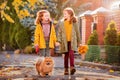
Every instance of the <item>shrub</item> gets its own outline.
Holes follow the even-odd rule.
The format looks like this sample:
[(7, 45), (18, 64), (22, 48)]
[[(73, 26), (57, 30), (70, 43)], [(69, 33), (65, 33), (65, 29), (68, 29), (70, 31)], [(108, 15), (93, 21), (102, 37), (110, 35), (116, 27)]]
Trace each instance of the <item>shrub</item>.
[(87, 43), (89, 45), (89, 49), (86, 55), (86, 56), (85, 60), (89, 61), (93, 61), (91, 62), (95, 61), (96, 62), (100, 60), (100, 47), (98, 45), (98, 35), (96, 30), (94, 30), (92, 34), (90, 36)]
[(98, 35), (95, 29), (92, 34), (90, 36), (87, 43), (89, 45), (98, 45)]
[(114, 46), (106, 45), (105, 48), (107, 57), (106, 60), (107, 63), (119, 63), (119, 58), (120, 54), (119, 56), (120, 52), (119, 54), (120, 48), (120, 46)]
[(117, 36), (117, 44), (115, 45), (120, 46), (120, 31)]
[(106, 46), (105, 45), (106, 56), (107, 54), (106, 62), (109, 63), (118, 63), (119, 61), (119, 53), (120, 55), (119, 50), (119, 46), (117, 46), (115, 45), (120, 43), (116, 41), (120, 40), (117, 38), (117, 32), (116, 25), (114, 21), (111, 21), (108, 25), (108, 26), (105, 32), (104, 42)]
[(104, 40), (105, 45), (116, 45), (117, 41), (117, 34), (116, 25), (114, 21), (111, 21), (108, 25), (107, 30), (106, 28)]
[(30, 33), (28, 33), (27, 29), (22, 29), (16, 33), (15, 38), (16, 41), (18, 46), (19, 46), (20, 49), (23, 49), (27, 46), (31, 44), (31, 38)]
[(119, 59), (119, 64), (120, 64), (120, 33), (119, 31), (117, 38), (117, 44), (115, 45), (119, 46), (118, 49), (119, 47), (119, 53), (118, 51)]
[(23, 52), (28, 54), (33, 52), (33, 50), (32, 46), (26, 46), (24, 50), (25, 51)]
[(86, 56), (85, 60), (90, 61), (91, 61), (94, 62), (92, 61), (96, 62), (100, 61), (100, 47), (97, 45), (89, 45), (89, 49), (87, 53), (86, 52)]

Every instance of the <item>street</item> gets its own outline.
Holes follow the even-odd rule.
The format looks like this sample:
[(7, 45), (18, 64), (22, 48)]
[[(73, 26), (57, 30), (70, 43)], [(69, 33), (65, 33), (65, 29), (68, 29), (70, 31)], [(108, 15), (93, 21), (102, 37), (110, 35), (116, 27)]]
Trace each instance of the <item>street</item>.
[[(120, 80), (120, 72), (118, 71), (111, 71), (107, 69), (100, 69), (99, 67), (89, 66), (85, 66), (75, 65), (76, 69), (76, 71), (75, 75), (68, 75), (64, 76), (63, 73), (64, 73), (63, 62), (63, 57), (60, 56), (56, 57), (52, 57), (54, 61), (54, 68), (52, 76), (50, 76), (42, 77), (37, 74), (35, 67), (35, 63), (36, 61), (39, 57), (38, 55), (34, 54), (15, 54), (12, 52), (3, 52), (1, 53), (0, 54), (0, 80)], [(80, 60), (79, 58), (75, 58), (75, 62), (79, 62)]]

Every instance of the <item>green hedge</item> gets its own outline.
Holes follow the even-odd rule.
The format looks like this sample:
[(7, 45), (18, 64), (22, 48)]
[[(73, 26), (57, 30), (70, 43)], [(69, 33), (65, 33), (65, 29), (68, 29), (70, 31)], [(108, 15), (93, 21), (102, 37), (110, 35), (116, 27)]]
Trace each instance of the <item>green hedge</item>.
[(120, 46), (114, 46), (106, 45), (105, 47), (105, 51), (107, 56), (106, 61), (108, 63), (120, 63)]
[[(120, 64), (120, 46), (117, 46), (105, 45), (105, 51), (106, 57), (105, 62), (111, 64), (109, 63)], [(85, 60), (87, 61), (96, 62), (101, 62), (102, 60), (100, 56), (100, 46), (96, 45), (89, 45), (89, 49), (87, 53), (86, 54)]]
[(91, 61), (94, 62), (92, 61), (96, 62), (100, 61), (100, 47), (97, 45), (89, 45), (89, 49), (87, 53), (86, 54), (85, 60), (87, 61)]

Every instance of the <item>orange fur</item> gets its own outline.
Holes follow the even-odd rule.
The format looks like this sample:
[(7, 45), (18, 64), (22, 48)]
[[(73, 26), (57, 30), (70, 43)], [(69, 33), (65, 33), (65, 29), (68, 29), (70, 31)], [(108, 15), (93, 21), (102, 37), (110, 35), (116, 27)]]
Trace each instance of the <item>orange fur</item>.
[(52, 74), (54, 63), (53, 59), (50, 57), (45, 57), (44, 60), (39, 59), (36, 63), (36, 69), (39, 75), (43, 76), (42, 77), (46, 76), (46, 74), (51, 75), (52, 75)]

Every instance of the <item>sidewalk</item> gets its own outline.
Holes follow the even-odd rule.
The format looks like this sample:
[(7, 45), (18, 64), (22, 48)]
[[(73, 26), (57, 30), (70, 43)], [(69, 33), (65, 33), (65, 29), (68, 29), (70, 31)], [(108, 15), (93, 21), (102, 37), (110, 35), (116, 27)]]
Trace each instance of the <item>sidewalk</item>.
[[(120, 75), (119, 71), (109, 72), (110, 68), (106, 67), (105, 69), (103, 66), (102, 70), (98, 65), (104, 66), (102, 65), (104, 64), (91, 63), (91, 62), (82, 61), (78, 58), (75, 58), (75, 63), (76, 71), (75, 75), (71, 76), (71, 75), (64, 76), (63, 74), (64, 70), (63, 65), (63, 58), (61, 56), (57, 57), (53, 57), (55, 64), (53, 72), (53, 74), (50, 78), (50, 76), (48, 76), (44, 78), (41, 77), (37, 75), (37, 72), (36, 72), (34, 64), (36, 60), (39, 57), (36, 55), (27, 55), (21, 54), (17, 55), (11, 54), (10, 53), (9, 58), (6, 58), (6, 54), (0, 54), (0, 64), (3, 65), (4, 63), (4, 67), (6, 67), (2, 69), (4, 70), (0, 69), (0, 80), (9, 80), (7, 79), (14, 80), (120, 80)], [(95, 65), (97, 64), (97, 66)]]

